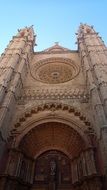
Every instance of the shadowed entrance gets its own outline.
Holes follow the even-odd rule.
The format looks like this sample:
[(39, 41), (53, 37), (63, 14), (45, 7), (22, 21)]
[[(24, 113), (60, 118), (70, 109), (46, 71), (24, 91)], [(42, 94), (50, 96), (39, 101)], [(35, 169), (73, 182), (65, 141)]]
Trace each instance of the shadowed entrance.
[[(80, 189), (86, 189), (89, 185), (91, 189), (98, 183), (97, 177), (97, 173), (93, 148), (88, 144), (85, 141), (77, 131), (73, 128), (63, 123), (57, 122), (48, 122), (46, 123), (42, 123), (35, 127), (26, 134), (20, 143), (19, 147), (23, 153), (35, 159), (35, 165), (33, 181), (32, 190), (54, 190), (65, 189), (63, 190), (72, 189), (76, 189), (81, 190)], [(93, 185), (92, 183), (93, 180)]]
[(44, 189), (45, 186), (45, 189), (49, 189), (53, 190), (62, 188), (67, 189), (69, 186), (70, 188), (72, 183), (71, 174), (71, 161), (66, 155), (59, 151), (53, 150), (49, 150), (51, 151), (48, 151), (39, 156), (36, 160), (35, 171), (34, 184), (34, 188), (37, 189)]
[(77, 131), (67, 125), (63, 123), (53, 122), (47, 122), (49, 123), (44, 123), (37, 126), (28, 133), (25, 136), (22, 140), (20, 144), (20, 148), (28, 155), (32, 157), (36, 157), (43, 152), (47, 150), (55, 149), (63, 152), (73, 158), (74, 157), (78, 155), (81, 151), (85, 149), (87, 145), (86, 145), (84, 141), (81, 137)]
[[(76, 131), (74, 125), (73, 127), (61, 122), (55, 122), (51, 122), (41, 123), (30, 130), (21, 140), (17, 148), (11, 148), (8, 155), (6, 174), (8, 177), (6, 182), (5, 189), (26, 190), (83, 190), (87, 190), (88, 186), (92, 190), (100, 190), (101, 186), (98, 169), (96, 164), (95, 147), (92, 146), (80, 134), (80, 133)], [(86, 135), (84, 132), (84, 136)]]

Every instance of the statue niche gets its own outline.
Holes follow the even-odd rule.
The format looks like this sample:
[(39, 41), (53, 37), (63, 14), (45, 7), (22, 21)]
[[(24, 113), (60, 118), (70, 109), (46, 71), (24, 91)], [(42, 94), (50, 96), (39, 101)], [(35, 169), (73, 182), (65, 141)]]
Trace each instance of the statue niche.
[(41, 185), (50, 189), (54, 190), (61, 186), (65, 184), (70, 184), (71, 182), (71, 176), (70, 163), (70, 159), (65, 155), (61, 152), (54, 150), (50, 150), (52, 151), (48, 151), (39, 156), (36, 161), (35, 174), (35, 181), (36, 187), (37, 187)]

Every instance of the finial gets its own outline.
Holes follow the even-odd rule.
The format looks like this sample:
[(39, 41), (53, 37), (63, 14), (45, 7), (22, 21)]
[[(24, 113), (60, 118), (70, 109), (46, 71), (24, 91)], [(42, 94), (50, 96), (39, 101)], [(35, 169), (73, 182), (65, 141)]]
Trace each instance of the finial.
[(33, 28), (34, 26), (35, 25), (31, 25), (30, 28)]
[(59, 42), (55, 42), (55, 45), (59, 45)]
[(22, 29), (18, 29), (18, 32), (22, 31), (20, 30)]

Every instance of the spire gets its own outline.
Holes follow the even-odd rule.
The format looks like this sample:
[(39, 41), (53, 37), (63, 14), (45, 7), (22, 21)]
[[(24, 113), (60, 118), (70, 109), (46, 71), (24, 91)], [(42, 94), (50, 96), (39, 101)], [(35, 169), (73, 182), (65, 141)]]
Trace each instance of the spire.
[[(28, 66), (32, 57), (33, 49), (35, 42), (35, 38), (34, 33), (32, 25), (31, 27), (26, 27), (23, 29), (18, 30), (18, 34), (15, 36), (13, 38), (10, 42), (3, 55), (2, 54), (2, 58), (0, 61), (0, 107), (1, 105), (0, 114), (0, 126), (2, 138), (7, 139), (7, 138), (9, 134), (9, 128), (7, 128), (7, 123), (11, 120), (13, 112), (11, 111), (11, 115), (8, 111), (12, 110), (7, 108), (12, 107), (13, 111), (15, 108), (15, 104), (13, 108), (13, 106), (12, 102), (14, 102), (17, 98), (15, 97), (18, 97), (23, 86), (26, 74), (27, 74)], [(5, 114), (5, 122), (3, 119)]]
[(92, 33), (96, 31), (92, 28), (94, 27), (87, 24), (80, 24), (80, 27), (79, 28), (85, 33)]
[[(107, 56), (106, 51), (107, 49), (100, 37), (99, 37), (97, 32), (93, 29), (93, 26), (90, 26), (86, 24), (80, 24), (79, 30), (78, 33), (78, 48), (83, 66), (84, 67), (84, 71), (86, 71), (86, 77), (87, 83), (89, 87), (89, 91), (93, 99), (94, 99), (94, 97), (99, 97), (97, 98), (99, 99), (95, 98), (95, 106), (99, 103), (99, 106), (101, 103), (101, 106), (103, 105), (102, 104), (104, 105), (104, 109), (101, 107), (100, 110), (102, 109), (102, 118), (103, 118), (104, 114), (106, 114), (107, 116), (107, 71)], [(104, 122), (103, 123), (104, 125), (106, 120), (105, 118), (100, 120)], [(101, 123), (99, 124), (102, 125)], [(99, 114), (99, 110), (98, 111)]]
[(20, 37), (26, 38), (27, 37), (29, 41), (33, 41), (35, 36), (34, 33), (33, 24), (32, 26), (23, 28), (24, 29), (18, 29), (18, 33), (17, 36)]
[(59, 42), (55, 42), (55, 45), (59, 46)]
[(95, 34), (99, 34), (97, 33), (96, 33), (93, 27), (94, 26), (88, 26), (90, 25), (80, 23), (80, 27), (79, 28), (78, 33), (75, 33), (79, 36), (77, 37), (80, 38), (84, 36), (82, 35)]

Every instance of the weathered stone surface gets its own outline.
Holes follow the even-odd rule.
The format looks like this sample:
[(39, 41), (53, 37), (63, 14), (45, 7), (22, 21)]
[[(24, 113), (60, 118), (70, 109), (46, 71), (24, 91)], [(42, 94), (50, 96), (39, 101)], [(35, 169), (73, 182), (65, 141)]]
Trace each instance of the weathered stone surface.
[[(78, 31), (78, 50), (72, 50), (62, 47), (57, 43), (51, 47), (40, 52), (34, 52), (35, 38), (34, 32), (32, 26), (19, 30), (17, 35), (13, 37), (0, 60), (0, 164), (4, 166), (0, 168), (0, 186), (1, 190), (12, 190), (17, 189), (34, 190), (55, 189), (56, 185), (58, 189), (89, 190), (101, 190), (103, 185), (103, 190), (106, 190), (107, 168), (107, 82), (107, 49), (101, 39), (92, 27), (81, 24)], [(48, 162), (56, 164), (51, 166), (51, 173), (49, 173), (50, 169), (49, 163), (46, 163), (47, 168), (39, 163), (40, 171), (35, 169), (36, 162), (41, 159), (45, 152)], [(69, 176), (67, 168), (63, 165), (69, 160), (68, 168), (70, 168)], [(57, 176), (52, 176), (54, 172), (55, 167), (57, 167)], [(50, 152), (55, 153), (53, 158)], [(103, 179), (103, 184), (100, 179), (100, 175)], [(43, 175), (48, 173), (47, 178)], [(67, 159), (61, 159), (64, 158), (63, 153)], [(42, 171), (44, 167), (47, 171)], [(38, 176), (34, 174), (37, 172)]]

